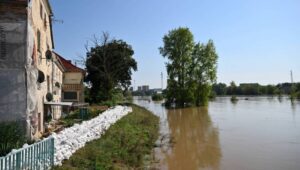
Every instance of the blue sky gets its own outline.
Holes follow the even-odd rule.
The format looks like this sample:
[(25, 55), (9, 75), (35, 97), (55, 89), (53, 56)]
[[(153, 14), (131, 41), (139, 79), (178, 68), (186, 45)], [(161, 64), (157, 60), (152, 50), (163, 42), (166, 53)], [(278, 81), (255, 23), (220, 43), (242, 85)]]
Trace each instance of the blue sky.
[(138, 71), (133, 74), (135, 86), (147, 84), (152, 88), (161, 87), (160, 75), (162, 71), (166, 77), (165, 60), (159, 53), (158, 49), (162, 45), (162, 38), (169, 30), (180, 27), (188, 27), (193, 32), (195, 41), (206, 42), (210, 39), (214, 40), (219, 57), (218, 64), (218, 82), (228, 83), (233, 80), (238, 83), (249, 82), (257, 82), (263, 84), (273, 84), (290, 81), (290, 70), (293, 70), (294, 81), (300, 81), (300, 0), (290, 0), (218, 0), (91, 0), (87, 1), (79, 0), (68, 1), (64, 0), (50, 0), (56, 20), (64, 20), (63, 24), (53, 23), (55, 44), (55, 50), (62, 55), (70, 59), (76, 59), (79, 55), (84, 56), (86, 52), (84, 45), (95, 34), (100, 36), (103, 31), (109, 32), (111, 37), (124, 40), (132, 46), (135, 52), (134, 58), (138, 61)]

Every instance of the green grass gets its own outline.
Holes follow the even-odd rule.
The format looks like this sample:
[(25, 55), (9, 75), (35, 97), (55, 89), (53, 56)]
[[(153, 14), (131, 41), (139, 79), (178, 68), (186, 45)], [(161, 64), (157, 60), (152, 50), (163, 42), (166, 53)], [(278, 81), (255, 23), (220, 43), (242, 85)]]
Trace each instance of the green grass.
[(83, 148), (77, 151), (70, 159), (63, 162), (63, 166), (53, 168), (58, 170), (73, 169), (100, 169), (143, 169), (143, 161), (145, 157), (150, 154), (154, 146), (155, 141), (158, 137), (159, 123), (159, 118), (153, 115), (152, 113), (145, 109), (134, 105), (131, 105), (133, 109), (133, 112), (128, 114), (116, 123), (109, 128), (106, 132), (100, 139), (93, 141), (89, 143)]

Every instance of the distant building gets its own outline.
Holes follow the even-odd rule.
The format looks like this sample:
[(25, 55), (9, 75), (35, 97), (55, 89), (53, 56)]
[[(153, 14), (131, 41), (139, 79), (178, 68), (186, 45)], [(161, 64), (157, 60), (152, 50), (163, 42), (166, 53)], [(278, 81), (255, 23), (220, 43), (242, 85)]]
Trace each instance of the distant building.
[(62, 101), (65, 102), (72, 102), (83, 103), (84, 101), (84, 84), (83, 84), (85, 72), (84, 70), (76, 66), (69, 60), (67, 60), (58, 54), (56, 52), (55, 54), (62, 65), (63, 65), (64, 69), (64, 73), (62, 87)]
[(149, 91), (149, 85), (144, 85), (142, 86), (138, 86), (138, 91), (143, 91), (144, 92)]
[(147, 85), (143, 85), (142, 87), (142, 91), (149, 91), (149, 86)]
[(155, 89), (151, 89), (152, 93), (155, 94), (162, 94), (162, 89), (161, 88), (157, 88)]

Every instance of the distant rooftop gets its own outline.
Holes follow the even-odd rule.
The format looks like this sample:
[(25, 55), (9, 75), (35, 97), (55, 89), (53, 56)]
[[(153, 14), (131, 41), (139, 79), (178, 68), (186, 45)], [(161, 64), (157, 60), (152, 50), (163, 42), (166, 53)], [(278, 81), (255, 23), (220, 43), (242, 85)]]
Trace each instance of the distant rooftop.
[(67, 60), (55, 52), (53, 52), (58, 58), (63, 66), (64, 66), (65, 71), (68, 72), (80, 72), (84, 73), (86, 71), (78, 67), (73, 64), (72, 64), (71, 60)]

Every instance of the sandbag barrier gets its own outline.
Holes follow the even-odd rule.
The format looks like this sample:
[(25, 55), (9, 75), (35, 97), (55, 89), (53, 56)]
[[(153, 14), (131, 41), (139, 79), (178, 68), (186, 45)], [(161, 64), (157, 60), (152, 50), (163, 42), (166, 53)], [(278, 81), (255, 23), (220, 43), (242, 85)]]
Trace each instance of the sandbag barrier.
[(101, 136), (110, 126), (129, 113), (132, 112), (132, 108), (125, 106), (117, 106), (107, 110), (98, 116), (90, 120), (82, 122), (81, 124), (76, 124), (69, 128), (67, 128), (62, 131), (58, 133), (54, 133), (50, 136), (54, 138), (54, 165), (62, 165), (62, 161), (68, 159), (79, 149), (85, 146), (87, 142), (100, 138)]

